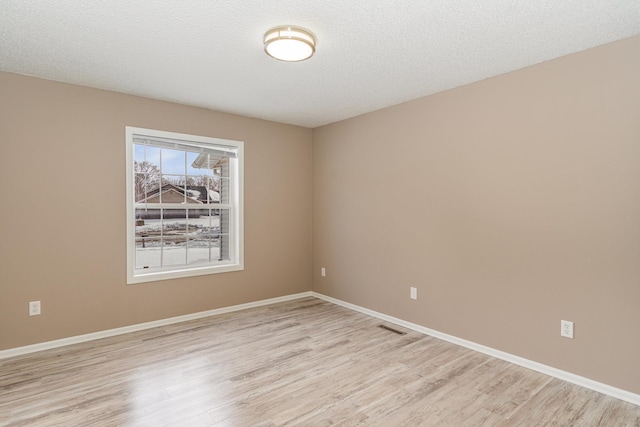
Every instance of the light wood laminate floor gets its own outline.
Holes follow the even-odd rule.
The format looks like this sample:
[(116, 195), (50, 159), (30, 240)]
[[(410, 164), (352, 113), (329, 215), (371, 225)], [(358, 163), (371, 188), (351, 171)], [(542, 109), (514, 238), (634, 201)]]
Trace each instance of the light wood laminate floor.
[(413, 331), (402, 336), (379, 327), (380, 320), (313, 298), (307, 298), (60, 348), (0, 361), (0, 426), (328, 426), (640, 426), (639, 407)]

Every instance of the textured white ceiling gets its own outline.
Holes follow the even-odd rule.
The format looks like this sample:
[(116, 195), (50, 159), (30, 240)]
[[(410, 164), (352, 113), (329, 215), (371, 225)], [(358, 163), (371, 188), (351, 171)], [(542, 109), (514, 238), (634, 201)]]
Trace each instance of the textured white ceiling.
[[(170, 101), (286, 123), (315, 127), (490, 77), (609, 42), (640, 34), (640, 0), (271, 0), (0, 0), (0, 70)], [(317, 54), (305, 63), (282, 63), (264, 54), (261, 39), (267, 29), (286, 23), (306, 27), (317, 35)]]

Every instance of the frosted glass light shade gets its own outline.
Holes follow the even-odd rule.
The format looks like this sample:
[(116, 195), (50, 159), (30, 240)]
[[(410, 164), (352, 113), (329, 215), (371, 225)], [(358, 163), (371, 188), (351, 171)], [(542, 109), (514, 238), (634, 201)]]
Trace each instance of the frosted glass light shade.
[(270, 56), (279, 60), (293, 62), (306, 60), (312, 56), (315, 51), (316, 41), (314, 35), (307, 30), (301, 28), (290, 26), (280, 26), (267, 31), (264, 37), (264, 48), (266, 53)]

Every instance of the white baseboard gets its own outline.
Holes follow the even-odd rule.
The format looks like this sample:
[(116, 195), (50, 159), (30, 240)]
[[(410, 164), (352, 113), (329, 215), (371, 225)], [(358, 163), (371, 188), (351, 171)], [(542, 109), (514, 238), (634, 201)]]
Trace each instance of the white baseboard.
[(636, 405), (640, 406), (640, 395), (605, 384), (568, 372), (495, 349), (431, 329), (356, 305), (311, 291), (311, 296), (345, 307), (418, 332), (497, 358), (559, 379)]
[(143, 323), (97, 332), (55, 340), (36, 344), (13, 348), (5, 350), (0, 350), (0, 359), (12, 357), (31, 353), (99, 339), (153, 328), (197, 319), (227, 313), (298, 299), (306, 297), (311, 297), (312, 293), (309, 291), (301, 293), (252, 302), (195, 313)]
[(197, 319), (232, 312), (308, 297), (314, 297), (410, 329), (503, 360), (595, 391), (636, 405), (640, 406), (640, 395), (605, 384), (568, 372), (495, 349), (428, 328), (391, 316), (315, 292), (310, 291), (300, 293), (221, 308), (138, 324), (92, 333), (20, 347), (0, 351), (0, 359), (7, 358), (99, 339)]

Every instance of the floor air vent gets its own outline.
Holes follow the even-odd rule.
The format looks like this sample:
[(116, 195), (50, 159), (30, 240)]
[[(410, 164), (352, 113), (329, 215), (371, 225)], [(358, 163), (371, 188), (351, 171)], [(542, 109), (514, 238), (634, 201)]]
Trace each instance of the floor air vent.
[(389, 331), (400, 335), (404, 335), (407, 333), (385, 325), (383, 324), (379, 324), (378, 327)]

